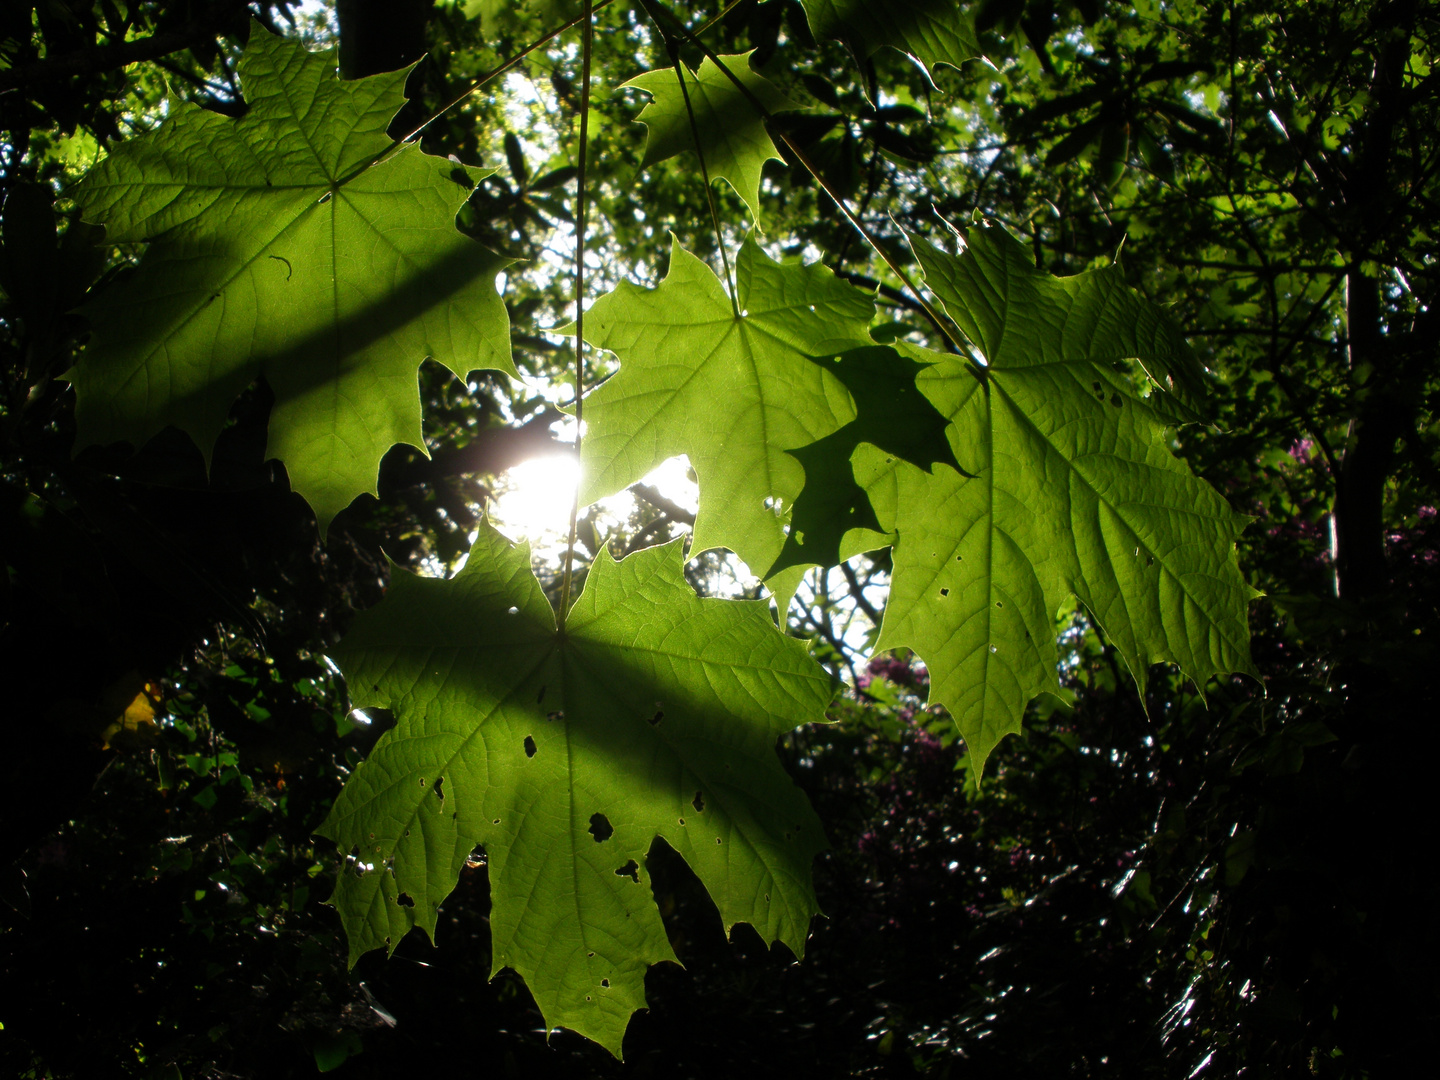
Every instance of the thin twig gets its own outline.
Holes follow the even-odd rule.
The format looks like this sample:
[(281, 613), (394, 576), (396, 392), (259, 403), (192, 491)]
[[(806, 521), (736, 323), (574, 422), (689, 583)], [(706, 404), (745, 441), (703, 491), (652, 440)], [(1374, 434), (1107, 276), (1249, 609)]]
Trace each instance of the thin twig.
[(443, 116), (446, 112), (460, 104), (484, 85), (515, 67), (533, 52), (567, 30), (583, 22), (587, 24), (587, 34), (593, 33), (592, 13), (605, 7), (613, 0), (602, 0), (592, 4), (587, 0), (583, 13), (546, 34), (485, 75), (481, 77), (466, 90), (442, 107), (434, 114), (406, 135), (400, 142), (408, 142), (420, 134), (431, 124)]
[[(774, 132), (831, 199), (847, 220), (917, 300), (922, 311), (958, 355), (968, 355), (958, 335), (926, 300), (909, 275), (883, 247), (851, 210), (843, 197), (828, 182), (814, 163), (785, 132), (777, 128)], [(707, 46), (658, 0), (648, 0), (647, 8), (652, 4), (660, 12), (725, 75), (762, 117), (773, 122), (774, 115), (712, 50)], [(977, 366), (977, 373), (983, 378), (986, 370)]]
[[(583, 309), (584, 286), (584, 258), (586, 241), (587, 199), (586, 189), (589, 105), (591, 82), (591, 65), (594, 25), (592, 0), (584, 0), (582, 18), (585, 26), (582, 42), (582, 78), (580, 120), (580, 141), (577, 182), (575, 274), (575, 375), (576, 379), (574, 412), (576, 424), (575, 454), (580, 457), (583, 437), (584, 355)], [(563, 633), (570, 604), (574, 550), (577, 540), (577, 524), (579, 504), (579, 485), (577, 481), (569, 515), (569, 526), (558, 620), (559, 628)]]
[(630, 493), (639, 497), (674, 521), (693, 527), (695, 523), (695, 515), (662, 494), (652, 486), (642, 483), (635, 483), (628, 489)]
[(701, 173), (708, 206), (724, 271), (725, 286), (736, 318), (741, 317), (715, 198), (702, 145), (698, 123), (687, 84), (685, 67), (681, 59), (679, 42), (664, 26), (654, 9), (652, 0), (640, 0), (664, 41), (679, 83), (690, 126)]
[[(567, 30), (586, 20), (586, 16), (582, 14), (547, 33), (475, 81), (464, 91), (445, 104), (404, 136), (395, 140), (384, 150), (363, 162), (336, 183), (338, 188), (353, 180), (370, 168), (379, 164), (424, 132), (427, 128), (487, 84), (515, 67), (531, 54)], [(614, 0), (601, 0), (585, 8), (592, 13), (610, 4)]]

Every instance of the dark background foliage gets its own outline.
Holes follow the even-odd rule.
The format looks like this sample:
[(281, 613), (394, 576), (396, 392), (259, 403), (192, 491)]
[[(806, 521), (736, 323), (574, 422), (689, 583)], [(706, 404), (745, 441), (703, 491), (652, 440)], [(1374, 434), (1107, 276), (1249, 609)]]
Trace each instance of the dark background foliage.
[[(389, 564), (447, 566), (462, 552), (495, 476), (519, 460), (556, 451), (553, 407), (497, 380), (421, 374), (432, 459), (399, 449), (383, 463), (379, 498), (356, 501), (321, 544), (311, 516), (263, 453), (269, 390), (257, 384), (237, 404), (208, 471), (183, 435), (71, 456), (73, 399), (63, 378), (88, 330), (75, 306), (132, 258), (76, 219), (64, 195), (96, 151), (154, 125), (165, 91), (233, 115), (244, 109), (233, 66), (253, 15), (275, 31), (325, 39), (336, 27), (285, 2), (7, 4), (0, 18), (0, 194), (5, 198), (0, 323), (0, 639), (8, 713), (0, 771), (0, 1072), (17, 1076), (247, 1077), (455, 1070), (511, 1076), (1390, 1076), (1425, 1067), (1437, 1017), (1433, 678), (1440, 603), (1436, 268), (1440, 8), (1420, 0), (1118, 4), (993, 0), (964, 6), (991, 61), (925, 75), (891, 49), (857, 62), (840, 44), (813, 41), (799, 2), (744, 0), (705, 37), (716, 53), (740, 52), (811, 110), (777, 120), (899, 261), (908, 258), (897, 227), (933, 234), (976, 213), (1005, 224), (1057, 275), (1121, 257), (1130, 284), (1173, 309), (1211, 368), (1212, 424), (1177, 432), (1177, 451), (1255, 521), (1241, 540), (1262, 687), (1241, 679), (1195, 688), (1157, 668), (1143, 698), (1082, 612), (1064, 624), (1066, 704), (1039, 701), (974, 790), (945, 718), (924, 707), (925, 673), (912, 658), (856, 656), (836, 627), (850, 612), (883, 606), (884, 558), (832, 573), (791, 621), (836, 673), (853, 673), (827, 728), (794, 733), (780, 749), (825, 820), (833, 847), (816, 865), (823, 910), (801, 965), (741, 927), (727, 943), (703, 889), (663, 845), (650, 857), (657, 898), (685, 968), (655, 968), (620, 1064), (576, 1035), (546, 1033), (520, 979), (490, 974), (483, 853), (445, 905), (437, 950), (412, 935), (389, 960), (367, 955), (352, 972), (328, 896), (335, 855), (310, 834), (387, 720), (356, 725), (324, 651), (382, 593)], [(662, 275), (670, 227), (704, 258), (716, 252), (700, 181), (683, 161), (635, 175), (644, 138), (620, 81), (668, 61), (640, 6), (617, 0), (599, 12), (594, 254), (600, 283)], [(516, 70), (538, 93), (519, 109), (487, 89), (428, 128), (427, 150), (497, 163), (458, 224), (497, 249), (538, 262), (574, 209), (574, 139), (542, 146), (533, 124), (573, 130), (577, 67), (559, 48), (537, 50)], [(575, 12), (561, 0), (520, 5), (380, 4), (339, 4), (341, 64), (352, 77), (416, 61), (403, 128)], [(789, 154), (765, 173), (767, 236), (880, 290), (899, 332), (926, 333), (915, 306)], [(565, 316), (565, 280), (513, 277), (507, 293), (522, 371), (561, 381), (566, 357), (537, 329)], [(663, 540), (686, 527), (682, 509), (644, 501), (627, 534)], [(716, 188), (732, 245), (744, 212), (724, 186)], [(675, 4), (692, 26), (719, 8)]]

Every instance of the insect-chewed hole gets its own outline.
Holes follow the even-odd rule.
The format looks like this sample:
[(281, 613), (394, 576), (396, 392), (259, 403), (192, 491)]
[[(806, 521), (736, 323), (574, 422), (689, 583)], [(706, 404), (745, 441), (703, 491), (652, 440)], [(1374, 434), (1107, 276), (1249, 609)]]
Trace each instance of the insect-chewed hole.
[(940, 588), (940, 595), (943, 599), (943, 597), (948, 597), (950, 589), (946, 588)]
[(533, 758), (538, 750), (532, 735), (526, 735), (524, 742), (524, 749), (527, 757)]
[(519, 615), (519, 608), (516, 606), (512, 606), (507, 609), (507, 614), (512, 615)]
[(402, 892), (396, 897), (396, 902), (398, 906), (413, 908), (415, 906), (412, 898), (406, 892)]
[(601, 986), (608, 989), (610, 985), (608, 978), (601, 979)]
[(652, 725), (657, 725), (664, 718), (664, 711), (658, 708), (651, 718), (650, 717), (648, 722)]
[(436, 778), (433, 788), (433, 790), (438, 799), (443, 801), (444, 797), (443, 789), (444, 777), (442, 776)]
[(702, 796), (702, 792), (697, 790), (691, 804), (697, 813), (703, 812), (704, 808), (704, 801)]
[(629, 877), (635, 883), (639, 884), (639, 867), (637, 862), (633, 858), (624, 865), (613, 872), (618, 876)]
[(589, 831), (597, 843), (605, 842), (613, 835), (614, 830), (607, 817), (602, 813), (597, 812), (591, 816), (590, 821)]
[(564, 719), (564, 712), (558, 710), (548, 713), (546, 719), (552, 721)]

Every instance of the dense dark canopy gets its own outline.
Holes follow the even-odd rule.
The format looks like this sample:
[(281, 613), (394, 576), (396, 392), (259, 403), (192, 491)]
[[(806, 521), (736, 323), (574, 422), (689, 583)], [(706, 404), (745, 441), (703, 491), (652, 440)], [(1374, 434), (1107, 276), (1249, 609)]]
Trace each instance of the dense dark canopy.
[[(524, 51), (581, 14), (573, 0), (295, 3), (50, 1), (0, 12), (0, 378), (0, 647), (11, 702), (0, 789), (0, 1072), (18, 1076), (252, 1077), (466, 1070), (517, 1076), (1385, 1076), (1424, 1060), (1437, 1016), (1432, 705), (1427, 683), (1440, 657), (1440, 269), (1434, 252), (1440, 177), (1440, 5), (1422, 0), (1278, 0), (759, 2), (602, 3), (597, 10), (588, 166), (590, 297), (626, 279), (654, 286), (669, 268), (671, 233), (718, 270), (722, 244), (733, 262), (753, 213), (729, 185), (713, 185), (717, 231), (694, 153), (649, 162), (640, 91), (619, 86), (644, 71), (740, 54), (803, 111), (774, 111), (756, 211), (770, 253), (817, 262), (874, 291), (886, 318), (877, 338), (944, 342), (901, 274), (919, 277), (904, 232), (941, 241), (976, 218), (1001, 224), (1056, 276), (1118, 262), (1126, 283), (1171, 312), (1205, 365), (1205, 422), (1175, 429), (1173, 449), (1252, 522), (1238, 542), (1260, 675), (1195, 684), (1156, 666), (1142, 691), (1083, 608), (1061, 617), (1063, 702), (1042, 696), (992, 755), (977, 790), (947, 716), (926, 704), (928, 673), (908, 652), (872, 658), (856, 646), (885, 609), (888, 549), (808, 578), (787, 618), (836, 678), (835, 724), (785, 736), (781, 756), (823, 820), (832, 848), (815, 862), (820, 909), (803, 964), (741, 926), (727, 943), (706, 891), (663, 842), (647, 864), (678, 966), (656, 966), (620, 1061), (569, 1031), (547, 1036), (525, 984), (507, 971), (490, 982), (489, 884), (479, 851), (442, 909), (436, 949), (415, 935), (353, 968), (330, 896), (339, 853), (312, 833), (390, 719), (382, 710), (357, 723), (330, 654), (356, 614), (377, 604), (395, 565), (437, 573), (457, 564), (500, 477), (518, 462), (572, 451), (555, 433), (574, 354), (549, 328), (569, 320), (582, 78), (578, 28)], [(174, 427), (144, 444), (76, 447), (75, 393), (66, 377), (96, 329), (88, 320), (141, 254), (79, 218), (74, 187), (89, 167), (187, 102), (233, 117), (247, 108), (235, 68), (254, 21), (274, 33), (338, 47), (347, 79), (416, 65), (390, 134), (403, 137), (501, 63), (525, 56), (423, 129), (426, 152), (494, 168), (460, 209), (458, 228), (513, 260), (503, 288), (520, 382), (482, 370), (463, 382), (434, 362), (419, 369), (429, 456), (400, 445), (383, 459), (377, 486), (320, 530), (265, 446), (276, 391), (263, 378), (243, 389), (209, 457)], [(648, 487), (607, 542), (618, 553), (688, 533), (695, 515)], [(919, 13), (950, 29), (925, 48), (874, 27)], [(695, 588), (719, 592), (727, 569), (712, 553), (686, 569)], [(603, 549), (590, 516), (580, 522), (580, 570)], [(873, 248), (835, 206), (839, 196), (863, 224)], [(540, 566), (549, 593), (560, 593), (558, 566)]]

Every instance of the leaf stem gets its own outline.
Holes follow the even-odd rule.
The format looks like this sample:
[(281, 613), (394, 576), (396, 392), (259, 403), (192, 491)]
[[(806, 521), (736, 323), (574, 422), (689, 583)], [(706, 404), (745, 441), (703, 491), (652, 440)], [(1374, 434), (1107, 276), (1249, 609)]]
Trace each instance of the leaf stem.
[[(822, 175), (819, 169), (785, 132), (777, 128), (774, 132), (832, 200), (851, 225), (914, 296), (924, 314), (960, 356), (970, 356), (958, 334), (925, 298), (908, 274), (884, 248), (850, 209), (844, 199)], [(689, 30), (677, 16), (657, 0), (642, 0), (648, 9), (652, 6), (662, 14), (726, 76), (762, 117), (772, 122), (776, 119), (773, 114), (707, 45)], [(972, 357), (971, 365), (976, 366)]]
[(653, 5), (653, 0), (639, 0), (664, 40), (679, 83), (690, 126), (701, 173), (708, 206), (723, 266), (725, 286), (736, 318), (740, 318), (740, 310), (714, 194), (701, 141), (699, 128), (685, 76), (685, 66), (682, 62), (679, 43), (662, 23)]
[[(362, 162), (334, 183), (337, 189), (354, 180), (368, 169), (382, 163), (398, 150), (419, 136), (428, 127), (488, 83), (516, 66), (532, 53), (561, 34), (584, 21), (586, 17), (582, 14), (547, 33), (478, 79), (401, 138), (393, 140), (385, 150)], [(601, 0), (586, 8), (593, 12), (609, 5), (614, 0)]]
[(403, 137), (398, 143), (409, 142), (451, 109), (460, 104), (484, 85), (515, 67), (529, 55), (567, 30), (583, 22), (587, 25), (587, 34), (593, 33), (592, 13), (607, 6), (614, 0), (599, 0), (593, 3), (587, 0), (582, 14), (572, 19), (538, 39), (491, 71), (482, 76), (468, 88)]
[[(583, 307), (584, 287), (584, 264), (587, 218), (587, 158), (591, 79), (591, 66), (594, 26), (592, 0), (584, 0), (583, 13), (581, 112), (576, 204), (575, 296), (575, 399), (574, 412), (576, 424), (575, 457), (580, 460), (583, 439), (584, 355)], [(569, 609), (573, 575), (573, 560), (576, 543), (580, 488), (578, 476), (571, 504), (558, 621), (559, 630), (563, 633)]]

